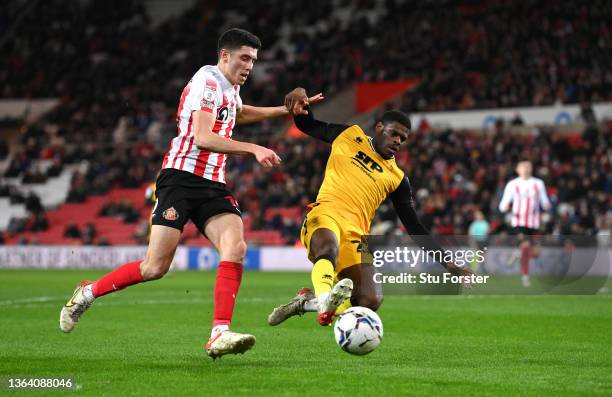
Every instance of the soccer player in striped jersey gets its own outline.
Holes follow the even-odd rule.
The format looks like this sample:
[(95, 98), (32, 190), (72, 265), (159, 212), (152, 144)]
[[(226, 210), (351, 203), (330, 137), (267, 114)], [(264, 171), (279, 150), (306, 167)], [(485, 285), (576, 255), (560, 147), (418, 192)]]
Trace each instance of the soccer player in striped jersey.
[(504, 213), (510, 211), (510, 204), (512, 204), (511, 213), (511, 224), (514, 229), (514, 234), (519, 235), (520, 247), (520, 259), (522, 279), (523, 286), (527, 287), (530, 285), (529, 276), (529, 262), (532, 256), (533, 243), (529, 237), (537, 234), (541, 221), (541, 214), (540, 209), (548, 210), (552, 207), (546, 192), (545, 186), (542, 180), (532, 176), (532, 164), (528, 161), (520, 161), (517, 165), (516, 170), (518, 177), (509, 181), (505, 187), (503, 195), (499, 205), (499, 210)]
[(218, 250), (220, 259), (214, 292), (214, 316), (210, 338), (205, 348), (208, 355), (214, 358), (230, 353), (241, 353), (251, 348), (255, 342), (255, 336), (228, 331), (242, 276), (242, 264), (246, 249), (240, 210), (237, 202), (225, 186), (225, 170), (227, 155), (252, 155), (264, 167), (277, 166), (281, 160), (274, 151), (255, 144), (231, 140), (235, 123), (249, 123), (290, 114), (287, 106), (269, 107), (256, 107), (243, 104), (239, 94), (240, 86), (245, 83), (255, 63), (261, 43), (258, 37), (242, 29), (230, 29), (221, 36), (218, 43), (218, 64), (202, 66), (186, 85), (181, 95), (177, 114), (178, 134), (172, 141), (156, 183), (157, 199), (153, 210), (151, 234), (145, 259), (124, 264), (95, 282), (83, 282), (76, 288), (72, 297), (61, 310), (60, 327), (63, 332), (70, 332), (95, 299), (134, 284), (162, 278), (169, 269), (185, 223), (190, 219)]

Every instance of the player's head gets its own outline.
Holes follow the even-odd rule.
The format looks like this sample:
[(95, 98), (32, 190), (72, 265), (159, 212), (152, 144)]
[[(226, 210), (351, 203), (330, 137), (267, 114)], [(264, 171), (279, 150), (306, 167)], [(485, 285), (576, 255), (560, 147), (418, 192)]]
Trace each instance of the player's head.
[(526, 179), (532, 176), (532, 165), (530, 161), (525, 160), (523, 161), (519, 161), (516, 167), (516, 171), (519, 176), (520, 177)]
[(218, 43), (218, 66), (231, 84), (236, 84), (240, 85), (244, 84), (257, 58), (257, 53), (261, 46), (261, 41), (257, 36), (245, 30), (237, 28), (232, 28), (223, 33), (220, 37)]
[(408, 115), (399, 111), (386, 111), (376, 123), (375, 128), (375, 134), (373, 140), (374, 149), (385, 159), (389, 159), (393, 157), (400, 147), (407, 139), (411, 129), (411, 122)]

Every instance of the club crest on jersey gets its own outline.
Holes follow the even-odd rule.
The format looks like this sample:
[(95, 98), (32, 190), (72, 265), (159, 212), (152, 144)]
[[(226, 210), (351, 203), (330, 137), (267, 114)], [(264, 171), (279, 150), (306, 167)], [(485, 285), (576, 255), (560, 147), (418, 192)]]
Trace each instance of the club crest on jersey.
[(206, 83), (203, 96), (203, 101), (212, 102), (214, 102), (216, 95), (216, 82), (213, 80), (208, 79)]
[(163, 218), (169, 221), (174, 221), (178, 219), (179, 218), (179, 214), (178, 213), (174, 208), (175, 207), (171, 207), (167, 209), (162, 213)]
[(203, 101), (210, 102), (214, 102), (215, 97), (216, 93), (216, 89), (213, 87), (207, 86), (204, 91), (203, 100)]

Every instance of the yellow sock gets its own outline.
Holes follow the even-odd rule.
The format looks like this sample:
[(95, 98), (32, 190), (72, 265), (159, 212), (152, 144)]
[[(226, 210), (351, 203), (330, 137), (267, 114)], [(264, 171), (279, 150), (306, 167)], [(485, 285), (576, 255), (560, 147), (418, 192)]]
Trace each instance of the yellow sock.
[(336, 309), (335, 316), (337, 316), (343, 313), (343, 312), (351, 307), (352, 307), (352, 305), (350, 301), (350, 299), (347, 299)]
[(334, 267), (332, 262), (327, 259), (320, 258), (316, 261), (311, 272), (311, 278), (315, 293), (316, 296), (318, 296), (322, 293), (331, 291), (333, 285), (334, 271)]

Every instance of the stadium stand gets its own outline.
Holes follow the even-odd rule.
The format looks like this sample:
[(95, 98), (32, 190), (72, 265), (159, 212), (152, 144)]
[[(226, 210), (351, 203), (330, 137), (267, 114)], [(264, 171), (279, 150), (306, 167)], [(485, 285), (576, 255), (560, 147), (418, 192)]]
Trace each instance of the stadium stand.
[[(228, 4), (197, 2), (182, 15), (153, 23), (144, 2), (129, 0), (99, 2), (51, 0), (30, 6), (19, 1), (1, 11), (0, 20), (8, 28), (18, 15), (21, 23), (7, 31), (17, 39), (4, 39), (0, 51), (0, 98), (57, 97), (60, 105), (35, 123), (24, 123), (15, 139), (3, 142), (2, 157), (8, 162), (0, 191), (0, 226), (6, 244), (40, 243), (135, 244), (142, 241), (142, 225), (151, 209), (144, 204), (145, 186), (154, 180), (170, 138), (176, 134), (175, 117), (177, 99), (186, 80), (203, 64), (215, 62), (216, 36), (227, 26), (238, 25), (262, 34), (264, 49), (251, 81), (243, 88), (245, 103), (280, 104), (283, 94), (298, 84), (331, 95), (356, 82), (417, 78), (421, 83), (401, 97), (400, 107), (409, 112), (576, 103), (585, 104), (612, 100), (611, 58), (612, 32), (607, 22), (612, 18), (612, 6), (603, 0), (566, 2), (543, 1), (419, 2), (409, 6), (402, 1), (314, 2), (305, 10), (299, 3), (272, 0), (264, 11), (255, 2), (239, 1)], [(420, 128), (398, 159), (410, 176), (424, 223), (438, 233), (465, 233), (476, 210), (481, 210), (495, 232), (503, 232), (503, 221), (495, 209), (504, 182), (508, 180), (518, 157), (531, 158), (554, 200), (555, 213), (546, 223), (549, 232), (597, 233), (610, 227), (610, 196), (612, 192), (610, 124), (586, 114), (584, 131), (568, 136), (551, 129), (525, 129), (518, 120), (496, 125), (493, 133)], [(295, 244), (306, 203), (313, 200), (322, 178), (328, 149), (323, 144), (307, 140), (285, 140), (281, 122), (237, 128), (237, 137), (268, 144), (285, 159), (281, 169), (264, 173), (250, 158), (232, 158), (227, 177), (245, 214), (246, 237), (252, 244)], [(133, 205), (132, 215), (121, 218), (100, 216), (101, 207), (125, 198)], [(373, 225), (390, 234), (399, 231), (391, 210), (385, 204)], [(81, 229), (89, 222), (96, 227), (95, 237), (68, 240), (63, 234), (71, 222)], [(188, 225), (183, 238), (186, 244), (206, 244), (193, 225)], [(278, 26), (276, 32), (261, 26)]]

